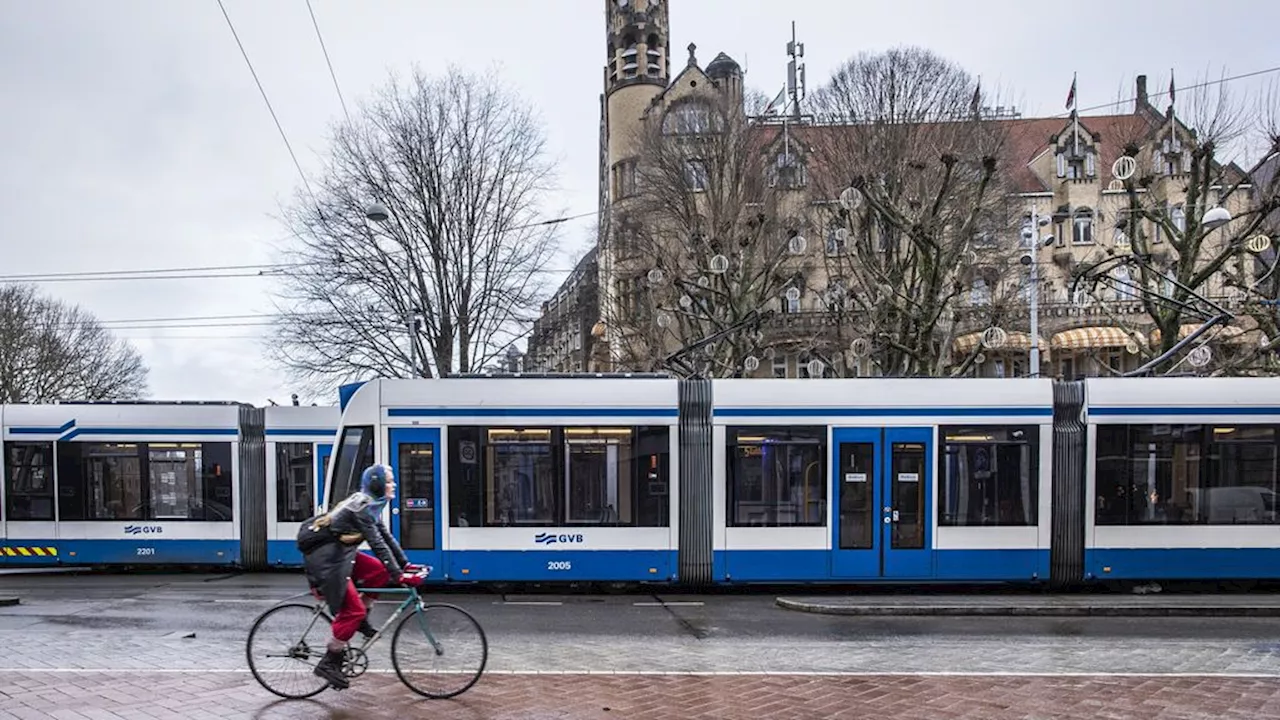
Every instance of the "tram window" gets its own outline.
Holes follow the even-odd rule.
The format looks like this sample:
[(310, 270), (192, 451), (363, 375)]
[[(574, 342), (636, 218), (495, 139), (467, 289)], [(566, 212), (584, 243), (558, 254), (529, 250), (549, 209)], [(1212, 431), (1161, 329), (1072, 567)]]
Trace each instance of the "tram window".
[(232, 456), (230, 443), (59, 443), (57, 447), (59, 510), (61, 520), (181, 520), (232, 522)]
[(737, 527), (822, 526), (826, 524), (827, 471), (825, 426), (772, 428), (727, 427), (728, 525)]
[(314, 515), (315, 460), (312, 443), (276, 443), (277, 522), (300, 522)]
[(943, 451), (940, 456), (939, 524), (945, 526), (1033, 526), (1037, 524), (1039, 477), (1039, 429), (1034, 426), (1012, 427), (942, 427)]
[(6, 506), (3, 515), (10, 521), (30, 520), (39, 521), (51, 521), (55, 519), (53, 469), (54, 463), (53, 442), (11, 442), (4, 444), (4, 454), (6, 486)]
[(373, 428), (369, 426), (344, 427), (341, 441), (334, 450), (336, 457), (328, 507), (332, 507), (360, 489), (360, 477), (364, 470), (375, 462), (375, 456), (373, 438)]
[(451, 526), (631, 526), (662, 527), (669, 526), (669, 429), (665, 427), (568, 427), (521, 428), (449, 427), (449, 501)]
[(1195, 424), (1168, 425), (1102, 425), (1097, 429), (1095, 516), (1097, 525), (1205, 525), (1277, 524), (1277, 432), (1274, 426), (1219, 426)]

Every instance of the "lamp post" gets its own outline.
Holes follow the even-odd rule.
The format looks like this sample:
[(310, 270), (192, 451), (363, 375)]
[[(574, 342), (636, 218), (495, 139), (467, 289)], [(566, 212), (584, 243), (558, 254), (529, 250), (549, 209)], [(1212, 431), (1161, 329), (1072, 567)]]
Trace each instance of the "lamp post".
[[(414, 304), (412, 299), (413, 294), (412, 254), (406, 247), (406, 326), (408, 337), (411, 364), (410, 369), (410, 377), (418, 377), (417, 360)], [(380, 224), (386, 222), (390, 216), (390, 212), (382, 204), (375, 202), (367, 206), (365, 212), (367, 219)]]
[(1038, 204), (1032, 203), (1029, 225), (1023, 230), (1023, 237), (1029, 242), (1031, 249), (1030, 253), (1022, 255), (1021, 262), (1029, 266), (1030, 286), (1030, 377), (1039, 379), (1041, 366), (1040, 359), (1038, 317), (1039, 291), (1038, 282), (1038, 257), (1040, 248), (1053, 242), (1053, 235), (1049, 236), (1042, 241), (1040, 234), (1040, 228), (1049, 224), (1051, 218), (1038, 216)]

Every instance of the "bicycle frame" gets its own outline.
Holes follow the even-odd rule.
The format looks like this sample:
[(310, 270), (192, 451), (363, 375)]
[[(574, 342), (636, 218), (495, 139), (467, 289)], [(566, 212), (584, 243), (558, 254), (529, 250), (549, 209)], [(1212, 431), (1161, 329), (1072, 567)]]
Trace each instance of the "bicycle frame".
[(406, 595), (405, 599), (401, 601), (392, 614), (381, 626), (376, 628), (374, 635), (366, 639), (358, 648), (364, 653), (383, 637), (385, 631), (400, 619), (404, 612), (412, 607), (412, 611), (418, 616), (419, 625), (438, 655), (442, 653), (440, 645), (429, 629), (423, 615), (424, 602), (417, 588), (391, 588), (363, 587), (357, 586), (356, 591), (361, 594), (392, 595)]

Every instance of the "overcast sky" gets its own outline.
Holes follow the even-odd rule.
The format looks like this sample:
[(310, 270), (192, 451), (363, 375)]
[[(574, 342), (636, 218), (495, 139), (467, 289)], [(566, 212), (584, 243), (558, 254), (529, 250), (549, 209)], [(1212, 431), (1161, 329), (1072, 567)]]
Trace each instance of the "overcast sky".
[[(272, 263), (272, 243), (285, 234), (274, 216), (300, 179), (215, 0), (0, 0), (0, 214), (3, 218), (0, 276)], [(902, 0), (880, 3), (839, 0), (670, 0), (675, 68), (682, 67), (691, 41), (703, 66), (723, 50), (746, 68), (748, 85), (771, 96), (783, 85), (792, 20), (806, 49), (809, 83), (815, 89), (838, 63), (858, 52), (911, 44), (928, 47), (981, 76), (984, 88), (1001, 87), (1027, 116), (1061, 114), (1074, 71), (1082, 109), (1130, 97), (1134, 75), (1145, 72), (1152, 92), (1164, 92), (1172, 68), (1181, 87), (1208, 75), (1236, 75), (1280, 66), (1274, 33), (1280, 25), (1280, 4), (1270, 0), (1185, 1), (1079, 0), (1065, 6), (1013, 0)], [(566, 207), (570, 216), (596, 211), (598, 101), (604, 56), (603, 0), (360, 0), (311, 0), (349, 108), (393, 71), (442, 72), (449, 62), (478, 70), (495, 68), (542, 114), (563, 189), (547, 212)], [(287, 400), (292, 388), (260, 357), (258, 317), (185, 322), (182, 318), (256, 315), (270, 310), (271, 277), (225, 278), (39, 283), (44, 291), (87, 308), (136, 343), (150, 367), (153, 399)], [(304, 0), (223, 0), (305, 172), (315, 172), (330, 125), (342, 111)], [(589, 240), (593, 217), (565, 224), (563, 269), (568, 269)], [(1280, 72), (1231, 83), (1239, 92), (1254, 92)], [(165, 329), (139, 329), (125, 320), (180, 318)]]

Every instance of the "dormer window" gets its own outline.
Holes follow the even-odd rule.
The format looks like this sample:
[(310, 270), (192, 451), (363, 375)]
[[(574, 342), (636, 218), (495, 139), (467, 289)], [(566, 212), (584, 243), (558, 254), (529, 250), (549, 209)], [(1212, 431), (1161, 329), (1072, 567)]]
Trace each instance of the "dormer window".
[(1073, 146), (1069, 145), (1060, 149), (1056, 157), (1057, 167), (1057, 177), (1076, 180), (1093, 178), (1097, 176), (1096, 165), (1096, 151), (1092, 148), (1081, 147), (1079, 153), (1075, 153)]
[(689, 189), (695, 191), (704, 191), (707, 189), (708, 177), (706, 162), (700, 159), (690, 159), (685, 162), (685, 180)]
[(802, 188), (806, 182), (806, 176), (804, 164), (800, 157), (795, 152), (781, 151), (775, 157), (769, 175), (769, 182), (771, 187), (778, 187), (786, 189)]

